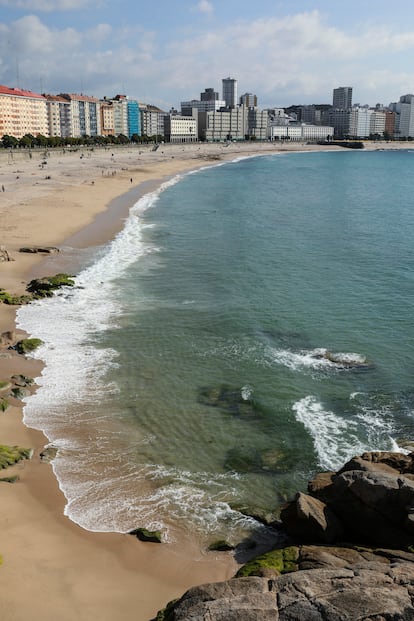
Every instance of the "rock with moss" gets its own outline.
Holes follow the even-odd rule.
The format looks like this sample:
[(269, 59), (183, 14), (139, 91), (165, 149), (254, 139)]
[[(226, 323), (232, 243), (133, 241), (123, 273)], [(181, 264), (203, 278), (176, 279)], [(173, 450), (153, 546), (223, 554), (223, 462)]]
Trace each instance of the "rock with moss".
[(15, 476), (4, 477), (0, 477), (0, 482), (3, 482), (13, 484), (19, 481), (20, 479), (21, 478), (17, 475), (13, 475)]
[(15, 346), (15, 350), (20, 354), (24, 354), (29, 353), (37, 349), (44, 342), (38, 338), (27, 338), (21, 340), (17, 342)]
[(129, 532), (130, 535), (137, 537), (140, 541), (156, 543), (162, 543), (162, 536), (161, 532), (157, 530), (155, 531), (151, 531), (147, 529), (143, 528), (138, 528)]
[(273, 550), (255, 558), (239, 569), (236, 577), (259, 576), (263, 576), (272, 573), (275, 575), (287, 573), (298, 570), (299, 547), (295, 546), (288, 546), (288, 547)]
[(27, 287), (27, 291), (31, 293), (34, 298), (41, 298), (53, 296), (54, 291), (66, 286), (72, 287), (75, 284), (72, 276), (62, 273), (60, 273), (53, 276), (35, 279), (30, 282)]
[(0, 445), (0, 469), (4, 469), (17, 463), (22, 460), (28, 459), (32, 458), (33, 450), (29, 448), (23, 448), (18, 446), (14, 446)]
[(13, 295), (3, 289), (0, 289), (0, 302), (9, 305), (20, 305), (28, 303), (32, 299), (31, 296), (25, 295)]
[(4, 397), (0, 397), (0, 412), (4, 412), (8, 409), (9, 405), (9, 403), (8, 399)]

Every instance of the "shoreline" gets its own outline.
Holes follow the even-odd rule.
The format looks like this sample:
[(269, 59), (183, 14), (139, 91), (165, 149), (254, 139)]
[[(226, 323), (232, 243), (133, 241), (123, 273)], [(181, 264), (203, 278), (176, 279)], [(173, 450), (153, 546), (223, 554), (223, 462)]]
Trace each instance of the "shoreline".
[[(167, 601), (182, 594), (188, 587), (207, 581), (223, 580), (234, 575), (236, 564), (227, 554), (208, 554), (200, 560), (198, 551), (184, 546), (143, 544), (126, 535), (85, 531), (63, 515), (65, 500), (50, 466), (40, 461), (39, 453), (47, 442), (43, 433), (22, 425), (22, 405), (16, 400), (1, 418), (1, 443), (34, 447), (34, 458), (7, 470), (7, 474), (15, 472), (21, 476), (15, 485), (3, 484), (0, 490), (6, 510), (1, 522), (3, 535), (0, 539), (0, 553), (5, 561), (0, 570), (6, 596), (1, 596), (0, 609), (4, 618), (20, 621), (29, 614), (50, 620), (58, 614), (63, 619), (90, 619), (93, 615), (108, 621), (133, 615), (136, 620), (149, 620)], [(32, 278), (56, 273), (55, 265), (70, 261), (65, 252), (47, 257), (18, 253), (18, 247), (26, 245), (58, 245), (87, 248), (108, 242), (122, 227), (132, 205), (142, 196), (178, 174), (242, 157), (300, 151), (327, 151), (326, 147), (297, 144), (281, 146), (271, 143), (259, 145), (164, 145), (155, 152), (138, 147), (95, 153), (81, 160), (78, 153), (55, 155), (48, 160), (47, 171), (39, 167), (37, 158), (11, 163), (0, 161), (0, 173), (7, 191), (0, 196), (1, 232), (0, 242), (16, 260), (0, 264), (1, 276), (0, 286), (12, 293), (24, 293), (25, 284)], [(15, 355), (0, 359), (0, 380), (16, 372), (36, 377), (41, 372), (41, 363)], [(13, 329), (16, 307), (0, 306), (0, 332)], [(373, 148), (384, 149), (384, 144), (374, 143)], [(64, 610), (69, 598), (72, 610)], [(389, 142), (388, 148), (395, 149), (396, 145)]]

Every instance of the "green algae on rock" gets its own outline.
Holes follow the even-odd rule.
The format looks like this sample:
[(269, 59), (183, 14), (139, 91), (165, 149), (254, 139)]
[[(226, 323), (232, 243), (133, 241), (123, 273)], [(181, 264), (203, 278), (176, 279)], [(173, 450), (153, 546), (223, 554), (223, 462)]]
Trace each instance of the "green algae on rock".
[(39, 347), (44, 342), (38, 338), (27, 338), (21, 340), (16, 343), (15, 347), (16, 351), (20, 354), (24, 354), (29, 353), (33, 351)]
[(24, 459), (30, 459), (32, 455), (32, 449), (28, 448), (23, 448), (18, 446), (14, 446), (0, 445), (0, 469), (4, 469), (15, 464)]

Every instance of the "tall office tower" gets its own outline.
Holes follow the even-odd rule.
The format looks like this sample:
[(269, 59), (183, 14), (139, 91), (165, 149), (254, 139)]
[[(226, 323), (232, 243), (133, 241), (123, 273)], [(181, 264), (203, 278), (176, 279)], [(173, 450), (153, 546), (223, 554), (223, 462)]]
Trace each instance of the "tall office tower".
[(203, 101), (212, 101), (219, 100), (219, 93), (215, 92), (213, 88), (206, 88), (204, 92), (200, 94), (200, 100)]
[(237, 80), (229, 77), (222, 80), (222, 98), (226, 103), (226, 107), (233, 108), (237, 106)]
[(352, 87), (339, 87), (333, 90), (333, 108), (340, 109), (344, 110), (352, 108)]
[(240, 97), (240, 104), (249, 107), (257, 107), (257, 96), (254, 94), (250, 93), (246, 93), (241, 96)]

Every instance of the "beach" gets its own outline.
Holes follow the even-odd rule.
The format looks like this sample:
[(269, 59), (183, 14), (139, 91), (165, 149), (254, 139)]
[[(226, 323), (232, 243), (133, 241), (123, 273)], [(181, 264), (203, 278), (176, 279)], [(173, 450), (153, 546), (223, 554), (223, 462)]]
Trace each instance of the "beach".
[[(0, 613), (4, 619), (20, 621), (30, 615), (34, 618), (89, 619), (94, 617), (109, 621), (126, 618), (150, 620), (157, 610), (195, 584), (226, 579), (234, 575), (237, 565), (230, 554), (211, 553), (202, 555), (191, 545), (157, 545), (141, 542), (127, 535), (87, 532), (71, 522), (63, 513), (65, 502), (49, 464), (42, 462), (38, 456), (48, 441), (43, 435), (22, 425), (21, 402), (15, 400), (0, 419), (1, 443), (34, 448), (33, 458), (7, 470), (20, 476), (20, 480), (12, 485), (3, 483), (0, 488), (4, 510), (1, 519), (0, 553), (4, 560), (0, 572)], [(294, 150), (318, 150), (326, 147), (297, 144), (284, 145), (247, 143), (242, 145), (162, 145), (154, 152), (151, 147), (134, 146), (50, 153), (32, 152), (0, 153), (0, 173), (4, 190), (0, 195), (0, 244), (6, 248), (14, 261), (0, 263), (1, 276), (0, 287), (14, 294), (22, 294), (30, 278), (57, 273), (57, 265), (68, 272), (71, 265), (62, 253), (45, 256), (18, 252), (24, 246), (86, 247), (107, 242), (121, 229), (129, 209), (141, 195), (157, 187), (161, 182), (186, 171), (240, 157)], [(17, 372), (36, 378), (41, 372), (42, 364), (2, 349), (0, 361), (0, 379), (5, 379)], [(15, 307), (0, 305), (0, 333), (14, 330)], [(410, 143), (373, 143), (365, 148), (408, 148)]]

